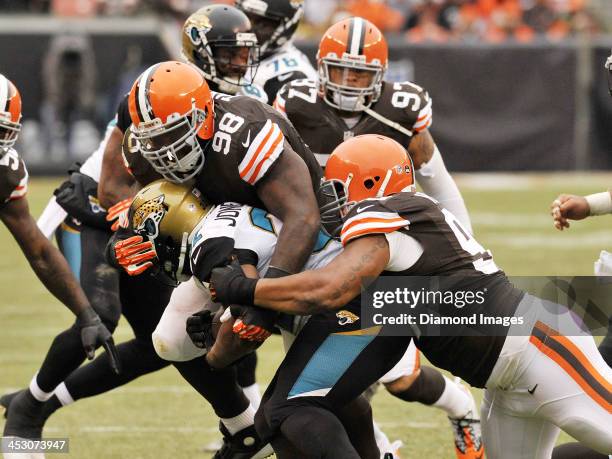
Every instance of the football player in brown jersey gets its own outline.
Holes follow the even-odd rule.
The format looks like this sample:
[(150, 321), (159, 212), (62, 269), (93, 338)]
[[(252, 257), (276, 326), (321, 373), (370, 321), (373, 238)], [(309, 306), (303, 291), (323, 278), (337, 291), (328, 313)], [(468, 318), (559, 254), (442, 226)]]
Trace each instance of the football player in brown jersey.
[(4, 428), (4, 436), (11, 436), (36, 439), (41, 437), (41, 429), (32, 428), (30, 417), (23, 414), (23, 408), (27, 408), (30, 415), (35, 416), (42, 410), (43, 404), (50, 396), (55, 388), (68, 374), (82, 363), (85, 358), (92, 359), (96, 348), (102, 345), (107, 350), (111, 365), (118, 373), (119, 365), (111, 333), (90, 304), (64, 257), (40, 231), (30, 213), (26, 196), (28, 181), (28, 174), (24, 163), (14, 148), (21, 126), (21, 97), (15, 85), (0, 73), (0, 218), (17, 241), (36, 275), (51, 293), (71, 310), (77, 318), (73, 326), (65, 332), (71, 335), (74, 342), (82, 346), (75, 359), (63, 361), (59, 367), (44, 368), (32, 379), (29, 388), (18, 393), (13, 401), (12, 407), (7, 414), (8, 418)]
[[(363, 280), (387, 276), (458, 276), (455, 287), (471, 285), (470, 290), (486, 288), (486, 301), (470, 306), (473, 313), (520, 318), (516, 323), (493, 334), (476, 324), (477, 335), (469, 336), (464, 328), (454, 336), (422, 334), (416, 338), (417, 344), (432, 363), (461, 377), (474, 386), (486, 389), (482, 408), (483, 436), (489, 458), (549, 458), (560, 429), (602, 454), (612, 454), (612, 432), (609, 428), (612, 410), (612, 369), (604, 362), (593, 339), (568, 309), (517, 290), (495, 264), (491, 255), (462, 226), (452, 214), (429, 196), (412, 191), (411, 160), (399, 144), (383, 137), (368, 135), (352, 139), (339, 146), (329, 160), (322, 192), (331, 193), (337, 202), (327, 208), (330, 231), (339, 233), (345, 250), (324, 268), (279, 279), (247, 279), (237, 263), (213, 270), (211, 280), (217, 299), (226, 304), (254, 304), (297, 314), (320, 314), (316, 326), (304, 328), (290, 351), (300, 359), (285, 359), (262, 402), (260, 431), (267, 435), (281, 434), (298, 449), (308, 447), (301, 438), (317, 432), (321, 407), (332, 411), (386, 370), (385, 355), (397, 358), (400, 336), (382, 336), (375, 330), (361, 330), (350, 347), (343, 329), (334, 324), (333, 310), (354, 307), (359, 311)], [(348, 364), (337, 361), (337, 372), (330, 372), (334, 379), (313, 379), (308, 369), (319, 368), (332, 355), (338, 355), (340, 350), (354, 353)], [(455, 307), (452, 303), (442, 314), (454, 314)], [(298, 414), (305, 406), (308, 423)], [(321, 326), (328, 313), (328, 328)], [(327, 445), (313, 445), (325, 451)]]
[(425, 192), (435, 198), (455, 215), (471, 233), (470, 219), (459, 189), (447, 170), (441, 155), (429, 130), (432, 123), (432, 99), (425, 90), (412, 82), (388, 82), (384, 80), (388, 62), (388, 48), (384, 36), (373, 23), (358, 17), (352, 17), (341, 21), (330, 27), (322, 37), (317, 56), (319, 78), (296, 80), (285, 85), (278, 93), (274, 106), (288, 117), (323, 167), (332, 150), (343, 141), (353, 136), (365, 134), (380, 134), (393, 138), (406, 148), (414, 161), (417, 182)]

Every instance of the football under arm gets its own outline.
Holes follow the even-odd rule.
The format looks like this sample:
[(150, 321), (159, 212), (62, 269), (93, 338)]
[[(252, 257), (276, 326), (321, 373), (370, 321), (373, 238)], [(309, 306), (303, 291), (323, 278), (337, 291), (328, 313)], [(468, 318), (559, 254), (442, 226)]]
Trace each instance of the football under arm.
[(121, 152), (123, 136), (123, 132), (116, 126), (112, 132), (104, 150), (102, 167), (98, 189), (98, 198), (102, 207), (108, 209), (118, 202), (135, 195), (135, 181), (125, 167)]
[(300, 272), (310, 255), (315, 244), (320, 226), (320, 217), (317, 202), (314, 194), (312, 180), (307, 166), (297, 153), (296, 154), (286, 141), (283, 152), (279, 157), (267, 175), (257, 185), (257, 194), (269, 211), (283, 222), (274, 253), (271, 259), (270, 265), (288, 273)]
[(452, 213), (469, 232), (473, 233), (471, 222), (464, 200), (454, 180), (447, 170), (442, 157), (429, 131), (425, 129), (412, 138), (408, 150), (413, 160), (416, 171), (415, 177), (417, 182), (426, 194), (434, 198), (445, 208)]
[(390, 256), (389, 245), (384, 235), (370, 235), (350, 241), (343, 251), (325, 267), (317, 270), (305, 271), (295, 275), (274, 279), (260, 279), (255, 286), (254, 304), (281, 312), (299, 315), (309, 315), (329, 310), (339, 309), (361, 293), (362, 281), (366, 278), (375, 278), (379, 276), (386, 266)]
[(37, 276), (49, 291), (60, 301), (65, 305), (77, 316), (82, 312), (90, 307), (89, 301), (72, 273), (66, 260), (56, 247), (47, 239), (39, 229), (36, 222), (30, 214), (26, 198), (21, 198), (7, 203), (4, 207), (0, 208), (0, 218), (5, 224), (20, 246), (24, 254)]

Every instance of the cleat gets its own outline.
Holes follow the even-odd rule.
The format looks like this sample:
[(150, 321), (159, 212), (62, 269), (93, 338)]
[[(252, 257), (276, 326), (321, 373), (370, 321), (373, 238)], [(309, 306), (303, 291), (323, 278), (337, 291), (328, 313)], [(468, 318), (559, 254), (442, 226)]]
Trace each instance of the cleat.
[(478, 412), (475, 401), (471, 392), (465, 385), (459, 383), (458, 378), (455, 380), (461, 388), (470, 396), (471, 402), (471, 406), (469, 411), (464, 417), (457, 419), (449, 418), (452, 428), (454, 436), (455, 450), (457, 459), (484, 459), (484, 449), (483, 445), (479, 412)]
[(274, 452), (270, 444), (263, 444), (255, 430), (254, 426), (250, 426), (232, 435), (229, 432), (221, 422), (220, 425), (220, 430), (223, 435), (223, 444), (213, 457), (213, 459), (264, 459), (273, 455)]
[(2, 412), (5, 419), (7, 418), (8, 409), (10, 404), (15, 397), (18, 394), (23, 391), (21, 390), (5, 394), (0, 397), (0, 412)]
[(43, 409), (44, 403), (40, 402), (34, 398), (28, 389), (25, 389), (16, 394), (10, 403), (7, 413), (7, 419), (4, 428), (3, 436), (8, 437), (18, 437), (28, 439), (41, 439), (44, 425), (46, 418), (43, 413)]

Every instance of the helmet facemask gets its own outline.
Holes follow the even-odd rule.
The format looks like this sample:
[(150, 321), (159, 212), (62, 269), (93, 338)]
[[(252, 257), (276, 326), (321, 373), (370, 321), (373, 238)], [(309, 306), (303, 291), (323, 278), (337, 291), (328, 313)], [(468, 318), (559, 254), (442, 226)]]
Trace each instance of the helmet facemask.
[(348, 56), (341, 59), (329, 56), (320, 59), (319, 68), (319, 77), (320, 91), (325, 102), (329, 105), (339, 110), (349, 112), (360, 112), (369, 107), (380, 97), (384, 72), (382, 65), (375, 63), (366, 63), (362, 56), (358, 59)]
[(258, 0), (241, 0), (236, 3), (239, 8), (247, 14), (252, 24), (252, 28), (258, 36), (259, 44), (261, 48), (261, 54), (262, 58), (268, 57), (285, 44), (290, 41), (303, 15), (303, 7), (301, 4), (295, 7), (293, 15), (288, 17), (279, 13), (275, 14), (271, 12), (265, 3)]
[(605, 64), (605, 68), (607, 72), (607, 75), (608, 87), (610, 95), (612, 96), (612, 53), (607, 59)]
[(201, 170), (205, 161), (205, 154), (198, 140), (197, 134), (203, 126), (208, 115), (206, 111), (196, 107), (194, 100), (191, 109), (183, 115), (174, 114), (169, 116), (165, 124), (158, 118), (148, 122), (144, 122), (132, 128), (134, 136), (139, 143), (142, 156), (151, 164), (154, 169), (166, 179), (174, 183), (184, 183), (195, 177)]
[(317, 192), (317, 199), (321, 216), (320, 218), (323, 231), (329, 236), (333, 238), (339, 238), (342, 227), (344, 223), (344, 218), (348, 213), (354, 202), (348, 202), (348, 187), (352, 178), (352, 174), (349, 174), (346, 181), (335, 179), (321, 180), (321, 184)]
[(190, 38), (195, 47), (194, 56), (184, 56), (202, 70), (207, 80), (216, 84), (219, 91), (229, 94), (236, 94), (241, 88), (249, 85), (254, 79), (258, 68), (260, 56), (260, 48), (255, 34), (246, 32), (236, 33), (235, 39), (225, 39), (207, 40), (205, 29), (199, 29), (194, 26), (190, 32)]
[(14, 146), (18, 137), (18, 135), (21, 129), (21, 123), (17, 122), (13, 122), (11, 119), (11, 114), (8, 112), (0, 112), (0, 157), (4, 155), (4, 153)]

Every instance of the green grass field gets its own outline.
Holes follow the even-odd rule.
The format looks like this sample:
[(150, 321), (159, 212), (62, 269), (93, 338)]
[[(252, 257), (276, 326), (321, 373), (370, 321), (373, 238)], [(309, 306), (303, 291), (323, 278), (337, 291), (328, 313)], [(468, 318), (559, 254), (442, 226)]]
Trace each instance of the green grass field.
[[(612, 248), (611, 220), (604, 216), (577, 223), (568, 231), (560, 233), (552, 227), (548, 206), (560, 191), (585, 194), (607, 189), (612, 181), (612, 174), (576, 175), (462, 175), (458, 180), (467, 202), (478, 240), (492, 251), (498, 265), (511, 275), (589, 275), (601, 249)], [(70, 437), (70, 457), (91, 459), (114, 458), (190, 458), (211, 456), (201, 451), (203, 445), (217, 438), (217, 420), (208, 405), (180, 377), (174, 369), (170, 368), (138, 380), (113, 392), (91, 399), (83, 400), (56, 413), (46, 425), (45, 437)], [(71, 324), (71, 315), (38, 282), (7, 230), (0, 226), (0, 294), (4, 298), (0, 303), (0, 393), (25, 386), (38, 368), (53, 337)], [(443, 412), (414, 404), (400, 403), (382, 391), (374, 399), (374, 416), (391, 440), (403, 440), (402, 456), (410, 458), (454, 458), (451, 433)], [(282, 358), (281, 340), (274, 337), (266, 342), (260, 353), (258, 377), (263, 387)], [(36, 179), (31, 181), (28, 197), (33, 215), (39, 215), (53, 189), (61, 179)], [(130, 328), (123, 320), (114, 338), (119, 342), (132, 337)], [(475, 390), (476, 397), (481, 398), (480, 390)], [(560, 442), (569, 438), (563, 435)]]

